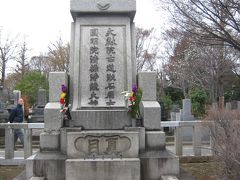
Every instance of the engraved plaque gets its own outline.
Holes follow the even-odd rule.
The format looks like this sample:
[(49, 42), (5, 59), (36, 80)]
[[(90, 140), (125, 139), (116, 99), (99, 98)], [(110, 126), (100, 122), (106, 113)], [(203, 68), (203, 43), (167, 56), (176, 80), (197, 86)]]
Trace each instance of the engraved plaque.
[(120, 93), (128, 88), (124, 87), (126, 86), (126, 49), (125, 26), (81, 26), (80, 33), (81, 31), (80, 52), (81, 65), (80, 68), (80, 82), (81, 96), (80, 101), (81, 107), (125, 107), (126, 103), (123, 97)]

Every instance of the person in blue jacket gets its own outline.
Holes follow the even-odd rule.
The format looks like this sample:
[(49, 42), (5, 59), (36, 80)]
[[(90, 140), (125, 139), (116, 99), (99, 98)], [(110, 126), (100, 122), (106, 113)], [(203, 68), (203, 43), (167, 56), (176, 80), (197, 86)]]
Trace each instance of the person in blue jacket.
[[(23, 111), (23, 106), (24, 102), (22, 98), (21, 97), (18, 101), (17, 107), (13, 108), (10, 113), (9, 120), (10, 123), (22, 123), (23, 121), (24, 114)], [(22, 130), (23, 129), (15, 129), (14, 134), (15, 144), (18, 138), (19, 138), (22, 145), (24, 146), (24, 134)]]

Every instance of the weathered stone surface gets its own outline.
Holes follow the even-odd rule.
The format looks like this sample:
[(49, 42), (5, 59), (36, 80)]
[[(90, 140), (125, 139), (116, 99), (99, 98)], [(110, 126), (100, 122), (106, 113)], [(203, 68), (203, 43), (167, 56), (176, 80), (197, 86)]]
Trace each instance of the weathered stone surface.
[(120, 14), (129, 14), (131, 18), (133, 18), (135, 14), (136, 10), (136, 0), (123, 0), (119, 1), (111, 0), (106, 1), (104, 0), (99, 1), (95, 0), (71, 0), (70, 3), (70, 10), (74, 19), (80, 14), (98, 13), (99, 14), (103, 13), (106, 14), (115, 14), (113, 13)]
[(161, 131), (146, 131), (146, 150), (161, 150), (165, 149), (165, 132)]
[(55, 131), (51, 131), (53, 132), (44, 132), (40, 134), (40, 150), (43, 151), (58, 151), (60, 147), (60, 133)]
[(45, 106), (44, 111), (44, 122), (45, 124), (44, 128), (46, 131), (59, 130), (63, 125), (63, 119), (62, 115), (60, 111), (61, 110), (60, 103), (49, 103)]
[(81, 132), (81, 128), (61, 128), (60, 131), (60, 147), (61, 151), (63, 154), (67, 154), (67, 133), (70, 132)]
[(161, 111), (160, 104), (156, 101), (142, 101), (140, 104), (140, 111), (141, 115), (143, 118), (143, 126), (148, 130), (157, 130), (161, 129)]
[(135, 158), (133, 157), (138, 157), (139, 147), (139, 132), (112, 131), (83, 131), (81, 132), (71, 132), (67, 133), (67, 154), (68, 158), (97, 158), (95, 157), (104, 158), (116, 158), (125, 157), (129, 158), (130, 157)]
[(49, 180), (65, 180), (65, 164), (66, 156), (61, 154), (62, 153), (55, 152), (53, 153), (38, 153), (28, 158), (26, 164), (26, 173), (27, 179), (30, 179), (32, 177), (44, 177)]
[(14, 157), (14, 130), (10, 128), (5, 128), (5, 159), (13, 159)]
[(44, 107), (47, 103), (46, 90), (44, 89), (39, 89), (38, 91), (37, 106), (38, 107)]
[[(90, 160), (80, 159), (68, 159), (66, 162), (66, 180), (140, 180), (140, 162), (138, 158), (125, 158), (121, 159), (94, 159)], [(78, 171), (81, 170), (81, 173)]]
[(142, 97), (142, 101), (156, 101), (156, 83), (157, 73), (155, 72), (139, 72), (138, 75), (138, 84), (141, 89), (142, 89), (143, 93)]
[[(78, 19), (77, 17), (74, 28), (74, 40), (73, 44), (74, 52), (73, 61), (70, 66), (72, 69), (70, 70), (71, 74), (75, 78), (70, 78), (73, 84), (72, 93), (72, 100), (73, 110), (80, 110), (84, 108), (109, 110), (116, 108), (127, 108), (123, 95), (119, 94), (123, 91), (130, 90), (132, 87), (132, 60), (130, 24), (130, 19), (127, 17), (83, 17)], [(106, 42), (109, 38), (114, 41), (113, 51), (108, 52)], [(110, 31), (114, 38), (109, 37)], [(110, 57), (109, 53), (115, 54)], [(92, 44), (94, 40), (97, 44)]]
[(95, 129), (122, 129), (126, 126), (131, 126), (131, 118), (128, 113), (127, 110), (110, 110), (112, 111), (106, 110), (76, 110), (78, 111), (73, 111), (71, 112), (72, 118), (72, 122), (73, 126), (79, 127), (83, 127), (85, 129), (90, 129), (88, 130)]
[(176, 175), (176, 177), (179, 173), (179, 161), (178, 157), (167, 150), (163, 150), (165, 151), (150, 151), (140, 154), (141, 166), (141, 179), (144, 180), (156, 180), (161, 178), (161, 176), (166, 175)]
[(14, 100), (14, 104), (17, 105), (18, 101), (21, 97), (21, 91), (18, 90), (14, 90), (13, 92)]
[(181, 112), (181, 117), (182, 119), (180, 120), (185, 121), (190, 121), (194, 120), (194, 117), (191, 112), (192, 108), (191, 101), (190, 99), (184, 99), (182, 100), (183, 104), (183, 108)]
[(226, 105), (226, 110), (232, 110), (232, 106), (230, 102), (227, 102)]
[(49, 102), (59, 102), (61, 90), (61, 85), (63, 84), (67, 86), (68, 84), (68, 80), (67, 73), (65, 72), (50, 72), (49, 75)]
[(129, 132), (134, 131), (140, 132), (139, 133), (139, 152), (144, 152), (145, 150), (145, 128), (143, 127), (127, 127), (126, 126), (125, 131), (131, 131)]

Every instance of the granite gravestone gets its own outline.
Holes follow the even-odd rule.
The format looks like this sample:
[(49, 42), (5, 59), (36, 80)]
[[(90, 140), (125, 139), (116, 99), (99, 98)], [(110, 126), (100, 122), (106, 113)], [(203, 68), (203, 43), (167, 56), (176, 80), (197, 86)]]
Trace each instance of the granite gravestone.
[[(133, 33), (134, 29), (133, 19), (136, 6), (134, 2), (129, 0), (101, 2), (97, 2), (93, 0), (86, 2), (87, 1), (71, 0), (71, 11), (74, 21), (72, 24), (71, 56), (70, 71), (70, 86), (71, 92), (70, 99), (72, 106), (72, 112), (73, 126), (80, 126), (87, 129), (121, 129), (125, 126), (131, 125), (131, 121), (127, 113), (127, 105), (121, 92), (131, 89), (132, 85), (135, 80), (136, 69), (134, 60), (135, 52), (133, 47), (135, 46)], [(102, 10), (100, 4), (109, 4), (108, 9)], [(96, 16), (87, 16), (90, 14), (99, 14)], [(125, 14), (121, 16), (118, 14)]]
[[(136, 0), (71, 0), (70, 9), (74, 21), (71, 27), (70, 76), (63, 72), (49, 73), (49, 101), (44, 110), (44, 131), (40, 136), (40, 152), (29, 158), (27, 165), (27, 177), (43, 177), (53, 180), (110, 180), (114, 179), (121, 180), (160, 179), (161, 175), (172, 174), (177, 175), (179, 171), (179, 160), (165, 149), (165, 134), (161, 130), (161, 115), (160, 106), (156, 100), (156, 80), (157, 74), (153, 72), (140, 73), (138, 81), (144, 92), (141, 109), (145, 127), (131, 127), (131, 118), (128, 112), (128, 104), (120, 93), (127, 90), (131, 92), (132, 86), (136, 82), (135, 47), (135, 37), (133, 20), (136, 9)], [(71, 127), (63, 127), (63, 115), (59, 101), (61, 84), (68, 86), (69, 93), (71, 120)]]
[(42, 122), (44, 121), (44, 108), (47, 103), (46, 90), (41, 88), (38, 91), (37, 101), (37, 105), (32, 109), (32, 112), (30, 117), (29, 122), (33, 123)]

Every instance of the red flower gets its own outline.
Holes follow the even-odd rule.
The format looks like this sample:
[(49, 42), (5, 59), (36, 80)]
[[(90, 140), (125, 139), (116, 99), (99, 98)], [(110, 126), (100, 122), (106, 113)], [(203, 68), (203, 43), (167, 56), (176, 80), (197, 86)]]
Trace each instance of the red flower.
[(65, 102), (65, 101), (62, 97), (60, 100), (60, 104), (62, 104), (62, 106)]
[(130, 96), (132, 97), (129, 97), (129, 99), (131, 102), (135, 101), (135, 97), (134, 96)]

